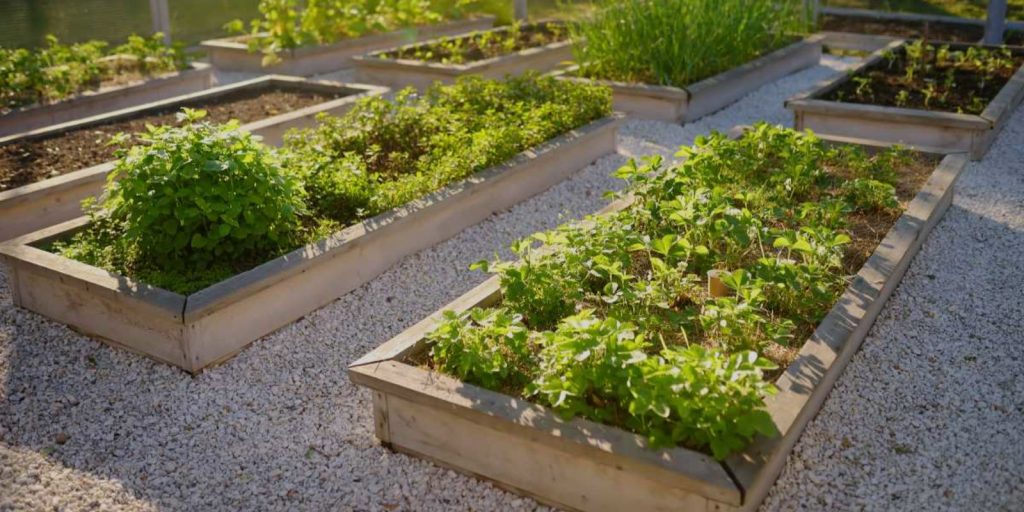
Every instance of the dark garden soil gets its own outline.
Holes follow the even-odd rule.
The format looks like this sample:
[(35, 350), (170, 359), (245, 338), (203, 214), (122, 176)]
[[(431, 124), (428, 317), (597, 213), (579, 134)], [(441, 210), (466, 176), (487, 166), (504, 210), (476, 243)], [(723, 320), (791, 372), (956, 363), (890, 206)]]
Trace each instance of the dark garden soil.
[(917, 72), (913, 79), (908, 82), (906, 77), (907, 61), (903, 53), (897, 52), (891, 64), (885, 59), (851, 77), (839, 87), (822, 98), (826, 100), (934, 111), (980, 114), (1007, 83), (1019, 67), (1024, 64), (1024, 55), (1015, 55), (1012, 59), (1014, 64), (1012, 68), (1001, 68), (991, 73), (986, 73), (976, 68), (959, 68), (931, 63), (926, 71)]
[(83, 128), (44, 138), (13, 143), (0, 146), (0, 192), (107, 162), (113, 159), (116, 147), (105, 145), (116, 133), (136, 134), (145, 132), (147, 124), (156, 125), (176, 123), (175, 115), (183, 107), (208, 110), (206, 119), (219, 123), (237, 119), (244, 124), (338, 98), (344, 95), (277, 88), (261, 88), (240, 91), (216, 98), (186, 103), (160, 112)]
[(521, 26), (513, 44), (508, 44), (512, 31), (488, 32), (462, 37), (448, 38), (436, 43), (418, 45), (380, 54), (381, 58), (414, 60), (427, 62), (448, 63), (462, 63), (479, 61), (546, 45), (569, 39), (569, 33), (561, 23), (540, 23)]
[(983, 37), (984, 31), (983, 27), (978, 27), (938, 22), (921, 22), (897, 20), (879, 20), (867, 18), (847, 16), (823, 15), (822, 20), (822, 31), (848, 32), (875, 35), (884, 35), (896, 37), (954, 42), (977, 42)]

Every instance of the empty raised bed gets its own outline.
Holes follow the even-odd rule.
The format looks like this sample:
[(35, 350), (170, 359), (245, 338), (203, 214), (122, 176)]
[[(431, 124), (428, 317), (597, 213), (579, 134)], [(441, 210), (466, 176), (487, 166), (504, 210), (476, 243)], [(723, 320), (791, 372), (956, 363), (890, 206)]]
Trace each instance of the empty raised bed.
[(296, 38), (304, 43), (281, 49), (280, 43), (271, 43), (264, 48), (264, 41), (272, 41), (270, 34), (266, 32), (205, 41), (201, 45), (213, 67), (219, 71), (262, 73), (277, 73), (302, 76), (328, 73), (353, 67), (353, 57), (370, 52), (408, 43), (490, 28), (494, 23), (494, 16), (475, 16), (470, 18), (398, 29), (383, 33), (370, 33), (356, 37), (331, 38), (332, 42), (318, 43), (313, 36)]
[(859, 138), (886, 144), (902, 144), (929, 151), (968, 152), (973, 160), (981, 159), (998, 135), (1003, 125), (1024, 97), (1024, 52), (1020, 49), (916, 41), (911, 43), (895, 42), (876, 52), (853, 72), (835, 79), (821, 87), (787, 100), (787, 107), (794, 112), (796, 127), (831, 136)]
[(386, 93), (386, 88), (356, 84), (344, 84), (281, 76), (269, 76), (168, 99), (0, 139), (0, 241), (24, 234), (78, 217), (82, 214), (81, 200), (99, 195), (112, 168), (117, 147), (107, 144), (119, 132), (131, 135), (144, 133), (149, 125), (173, 123), (182, 108), (205, 109), (209, 119), (221, 122), (236, 119), (246, 124), (242, 128), (260, 135), (267, 144), (279, 145), (285, 130), (313, 125), (319, 113), (341, 114), (361, 97)]
[(547, 71), (572, 58), (572, 52), (568, 30), (562, 22), (538, 22), (524, 25), (519, 24), (450, 37), (441, 38), (371, 53), (354, 58), (359, 80), (398, 88), (408, 86), (424, 88), (437, 81), (449, 83), (460, 76), (473, 74), (496, 79), (529, 71)]
[(611, 95), (605, 89), (532, 76), (499, 83), (470, 77), (419, 96), (400, 95), (397, 99), (365, 98), (341, 118), (323, 118), (317, 127), (292, 133), (281, 150), (259, 145), (245, 131), (196, 120), (151, 132), (116, 165), (117, 181), (90, 215), (1, 244), (15, 302), (83, 332), (193, 372), (232, 356), (257, 338), (299, 318), (373, 278), (404, 257), (453, 236), (461, 230), (550, 187), (601, 156), (614, 151), (618, 119), (611, 115)]
[(206, 89), (213, 84), (209, 65), (189, 61), (179, 46), (165, 46), (159, 33), (150, 39), (132, 35), (127, 43), (108, 51), (106, 42), (96, 41), (65, 45), (49, 35), (47, 46), (35, 49), (15, 48), (0, 48), (0, 68), (4, 71), (0, 84), (0, 137), (79, 119), (162, 99)]
[(892, 149), (871, 155), (841, 144), (832, 147), (809, 135), (762, 125), (733, 141), (717, 133), (686, 152), (687, 161), (666, 170), (659, 159), (620, 173), (632, 182), (625, 194), (600, 214), (516, 245), (521, 260), (490, 267), (497, 275), (349, 366), (351, 381), (371, 389), (376, 436), (389, 447), (479, 477), (553, 505), (574, 510), (754, 510), (766, 494), (796, 440), (855, 351), (927, 235), (952, 201), (953, 187), (967, 160), (961, 155), (938, 157)]
[(572, 25), (574, 58), (577, 65), (556, 73), (563, 78), (598, 83), (613, 88), (615, 109), (640, 118), (677, 122), (688, 122), (723, 108), (762, 86), (796, 71), (817, 64), (821, 53), (820, 36), (803, 38), (789, 35), (807, 28), (802, 12), (797, 3), (735, 2), (672, 0), (661, 2), (603, 0), (594, 16)]
[(848, 50), (872, 52), (885, 47), (894, 41), (905, 39), (924, 39), (938, 41), (973, 43), (980, 42), (984, 35), (984, 22), (980, 20), (967, 19), (950, 16), (884, 12), (860, 9), (828, 8), (821, 13), (820, 28), (824, 39), (822, 44), (831, 49)]

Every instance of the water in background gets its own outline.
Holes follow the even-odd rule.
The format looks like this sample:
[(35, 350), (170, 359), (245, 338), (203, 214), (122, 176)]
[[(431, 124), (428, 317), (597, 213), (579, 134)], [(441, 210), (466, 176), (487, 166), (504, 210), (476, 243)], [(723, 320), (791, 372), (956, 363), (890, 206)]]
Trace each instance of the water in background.
[[(149, 34), (152, 30), (149, 2), (145, 0), (0, 0), (0, 47), (32, 47), (42, 45), (46, 34), (56, 34), (63, 42), (76, 42), (93, 39), (121, 42), (131, 33)], [(173, 38), (192, 45), (201, 40), (223, 35), (222, 24), (237, 18), (247, 20), (257, 16), (258, 0), (168, 0)]]

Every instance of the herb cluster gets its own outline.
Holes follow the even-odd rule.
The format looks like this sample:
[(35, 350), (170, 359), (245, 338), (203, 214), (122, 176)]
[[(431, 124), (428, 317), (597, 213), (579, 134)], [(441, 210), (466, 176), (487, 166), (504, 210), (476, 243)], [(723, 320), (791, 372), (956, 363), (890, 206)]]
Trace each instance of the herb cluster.
[(330, 44), (346, 38), (356, 38), (367, 34), (391, 31), (439, 22), (445, 19), (462, 17), (473, 2), (469, 0), (457, 0), (443, 7), (434, 5), (430, 0), (260, 0), (258, 8), (262, 17), (250, 21), (248, 28), (242, 20), (233, 20), (224, 26), (229, 32), (252, 35), (249, 41), (250, 51), (263, 51), (265, 66), (279, 61), (278, 53), (305, 46)]
[(69, 45), (61, 44), (55, 36), (47, 36), (47, 46), (39, 49), (11, 48), (0, 47), (0, 111), (12, 109), (31, 104), (54, 102), (99, 85), (103, 82), (173, 71), (184, 68), (188, 62), (180, 44), (164, 45), (162, 34), (156, 34), (149, 39), (135, 35), (130, 36), (128, 42), (109, 50), (106, 42), (94, 41)]
[(411, 45), (393, 51), (378, 53), (378, 57), (386, 59), (402, 59), (451, 64), (459, 64), (478, 61), (515, 53), (527, 49), (540, 47), (568, 39), (568, 30), (563, 23), (548, 22), (524, 25), (518, 22), (504, 28), (477, 32), (463, 36), (447, 37), (435, 42)]
[(598, 0), (599, 10), (591, 17), (571, 26), (576, 61), (581, 64), (580, 75), (590, 78), (683, 87), (745, 63), (792, 42), (794, 33), (804, 31), (808, 20), (801, 0), (666, 0), (658, 1), (636, 0)]
[(887, 106), (976, 114), (980, 114), (1024, 62), (1024, 57), (1015, 56), (1010, 49), (970, 46), (963, 50), (952, 50), (949, 45), (932, 45), (918, 39), (894, 51), (887, 51), (879, 64), (851, 77), (850, 81), (828, 95), (826, 99)]
[[(517, 261), (477, 264), (499, 276), (503, 300), (497, 307), (447, 314), (430, 335), (432, 365), (465, 381), (539, 402), (569, 417), (578, 416), (626, 428), (649, 437), (654, 446), (680, 445), (709, 451), (718, 459), (743, 448), (756, 433), (771, 435), (775, 430), (762, 400), (775, 391), (765, 375), (788, 362), (797, 348), (790, 341), (806, 338), (831, 307), (860, 263), (849, 258), (851, 241), (875, 244), (879, 225), (893, 222), (899, 212), (895, 185), (909, 156), (897, 149), (870, 156), (854, 148), (831, 148), (812, 135), (760, 124), (737, 141), (716, 133), (679, 152), (686, 161), (668, 169), (658, 157), (625, 166), (617, 174), (629, 181), (630, 206), (615, 213), (592, 217), (514, 244)], [(730, 293), (711, 296), (705, 275), (717, 270)], [(848, 219), (867, 216), (871, 229), (859, 235)]]
[(455, 85), (436, 85), (420, 96), (410, 89), (400, 92), (394, 100), (372, 97), (364, 99), (342, 117), (321, 116), (319, 127), (288, 133), (283, 149), (266, 148), (232, 123), (220, 127), (203, 122), (199, 112), (185, 111), (182, 126), (152, 128), (139, 145), (122, 153), (103, 201), (91, 208), (91, 228), (53, 247), (60, 254), (179, 293), (191, 293), (356, 222), (404, 204), (476, 172), (501, 163), (520, 152), (611, 113), (611, 98), (608, 89), (529, 74), (502, 82), (473, 77), (462, 78)]

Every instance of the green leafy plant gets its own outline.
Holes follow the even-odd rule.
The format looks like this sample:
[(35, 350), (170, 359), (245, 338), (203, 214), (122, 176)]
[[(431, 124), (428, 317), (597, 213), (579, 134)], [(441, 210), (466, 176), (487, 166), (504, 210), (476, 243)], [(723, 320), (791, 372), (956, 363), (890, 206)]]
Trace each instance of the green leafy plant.
[(111, 175), (104, 200), (89, 209), (95, 228), (74, 238), (59, 250), (67, 255), (126, 273), (140, 272), (163, 281), (159, 273), (175, 272), (186, 275), (205, 275), (208, 271), (236, 267), (238, 261), (259, 262), (294, 245), (299, 236), (300, 216), (303, 212), (301, 185), (294, 175), (282, 168), (273, 152), (233, 122), (220, 126), (200, 121), (206, 112), (187, 110), (180, 115), (181, 125), (152, 127), (141, 138), (142, 144), (121, 152), (120, 159)]
[(310, 45), (330, 44), (343, 39), (359, 37), (366, 34), (385, 32), (438, 22), (444, 19), (462, 17), (472, 4), (472, 0), (458, 0), (441, 9), (436, 7), (428, 0), (261, 0), (258, 8), (262, 17), (250, 21), (248, 26), (241, 20), (233, 20), (224, 26), (230, 32), (250, 35), (249, 46), (251, 51), (262, 51), (265, 55), (264, 64), (268, 65), (278, 61), (280, 52)]
[[(680, 150), (683, 163), (667, 168), (660, 157), (629, 163), (616, 173), (630, 184), (619, 197), (631, 200), (626, 208), (532, 236), (512, 246), (518, 260), (479, 263), (474, 267), (500, 275), (502, 302), (493, 309), (475, 309), (461, 315), (447, 314), (428, 338), (433, 345), (430, 364), (465, 381), (539, 402), (568, 417), (580, 416), (646, 435), (654, 447), (680, 445), (708, 451), (719, 460), (744, 447), (756, 434), (771, 435), (776, 430), (764, 407), (764, 398), (774, 392), (768, 376), (787, 363), (792, 339), (808, 335), (836, 300), (859, 265), (851, 250), (852, 241), (880, 241), (877, 226), (893, 222), (898, 213), (894, 187), (902, 179), (898, 169), (912, 160), (899, 148), (869, 155), (859, 149), (830, 147), (812, 135), (760, 124), (735, 141), (716, 133)], [(707, 271), (716, 269), (729, 294), (712, 296), (707, 289)], [(858, 231), (846, 223), (855, 216), (871, 227)]]
[(654, 2), (643, 0), (602, 0), (597, 2), (599, 8), (593, 16), (571, 25), (575, 58), (581, 66), (580, 72), (584, 77), (630, 82), (677, 86), (685, 86), (740, 65), (792, 42), (794, 33), (806, 31), (808, 19), (802, 2), (795, 0), (667, 0)]

